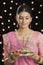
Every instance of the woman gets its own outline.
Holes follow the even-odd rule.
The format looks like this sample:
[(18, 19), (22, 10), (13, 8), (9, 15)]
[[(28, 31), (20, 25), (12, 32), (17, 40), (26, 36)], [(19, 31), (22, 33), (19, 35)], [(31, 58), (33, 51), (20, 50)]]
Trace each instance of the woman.
[[(3, 45), (4, 49), (4, 64), (7, 65), (36, 65), (43, 64), (43, 36), (40, 32), (31, 30), (29, 27), (30, 24), (32, 20), (32, 16), (30, 7), (29, 6), (25, 4), (26, 5), (20, 5), (17, 10), (16, 14), (16, 18), (17, 22), (19, 25), (19, 29), (16, 31), (12, 31), (8, 33), (3, 35), (3, 39), (4, 47)], [(28, 53), (28, 56), (23, 56), (17, 55), (11, 52), (17, 50), (21, 50), (24, 51), (22, 50), (28, 51), (29, 55)]]

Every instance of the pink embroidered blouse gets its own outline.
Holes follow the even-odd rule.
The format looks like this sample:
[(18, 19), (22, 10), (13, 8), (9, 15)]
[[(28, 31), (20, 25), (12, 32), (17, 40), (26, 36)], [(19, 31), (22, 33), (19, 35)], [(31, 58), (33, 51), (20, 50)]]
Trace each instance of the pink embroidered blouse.
[[(16, 33), (17, 32), (12, 31), (8, 33), (3, 35), (3, 41), (4, 53), (4, 59), (8, 57), (9, 56), (9, 52), (15, 50), (22, 49), (24, 47), (24, 43), (20, 40), (17, 38)], [(43, 56), (43, 34), (37, 31), (35, 31), (31, 39), (28, 44), (28, 46), (31, 50), (37, 54), (40, 54), (38, 55)], [(38, 64), (32, 59), (22, 56), (16, 60), (13, 64), (14, 65), (40, 65)]]

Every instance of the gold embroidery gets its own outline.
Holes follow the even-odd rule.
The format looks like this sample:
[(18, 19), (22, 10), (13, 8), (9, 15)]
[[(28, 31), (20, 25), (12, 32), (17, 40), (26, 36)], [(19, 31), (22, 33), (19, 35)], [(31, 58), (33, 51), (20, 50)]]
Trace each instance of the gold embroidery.
[(7, 34), (4, 34), (3, 36), (3, 40), (5, 45), (8, 45), (9, 42), (7, 38)]

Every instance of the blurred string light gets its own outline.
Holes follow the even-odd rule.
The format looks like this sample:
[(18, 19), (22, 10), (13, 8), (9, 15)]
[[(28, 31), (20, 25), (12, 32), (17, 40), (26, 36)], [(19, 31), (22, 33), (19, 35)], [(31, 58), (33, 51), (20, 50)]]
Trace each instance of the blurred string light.
[(2, 29), (2, 31), (5, 31), (5, 29)]
[(9, 16), (13, 15), (11, 14), (13, 13), (9, 13)]
[(2, 16), (0, 16), (0, 19), (2, 19)]
[(38, 19), (38, 16), (35, 16), (36, 19)]
[(34, 10), (34, 8), (31, 8), (31, 10)]
[(16, 25), (16, 23), (13, 23), (13, 25)]
[(31, 4), (34, 4), (34, 1), (31, 1)]
[(10, 28), (10, 26), (7, 27)]
[(1, 22), (1, 25), (4, 25), (4, 22)]
[(0, 43), (1, 44), (2, 44), (1, 40)]
[(37, 27), (38, 23), (38, 22), (36, 22), (35, 24)]
[(1, 54), (4, 56), (4, 53)]
[(11, 0), (11, 3), (13, 3), (13, 0)]
[(25, 3), (22, 4), (25, 5)]
[(2, 59), (2, 62), (4, 62), (4, 59)]
[(10, 7), (10, 10), (12, 10), (12, 7)]
[(4, 10), (5, 14), (7, 11), (8, 10)]
[(8, 22), (10, 22), (10, 19), (8, 19)]
[(41, 29), (41, 32), (43, 32), (43, 29)]
[(41, 8), (43, 5), (41, 4), (40, 5)]
[(3, 2), (3, 5), (7, 4), (5, 3), (7, 2)]
[(38, 11), (38, 14), (41, 14), (41, 11)]
[(17, 29), (14, 30), (17, 31)]
[(15, 5), (18, 5), (18, 3), (15, 3)]
[(3, 49), (4, 51), (4, 46)]

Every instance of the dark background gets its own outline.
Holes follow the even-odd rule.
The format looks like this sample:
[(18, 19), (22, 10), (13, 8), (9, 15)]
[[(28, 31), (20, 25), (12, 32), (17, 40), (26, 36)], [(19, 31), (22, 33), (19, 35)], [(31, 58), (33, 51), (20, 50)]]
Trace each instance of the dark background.
[[(18, 27), (15, 17), (17, 8), (20, 4), (21, 4), (25, 3), (29, 5), (31, 8), (31, 9), (34, 8), (34, 10), (32, 10), (33, 16), (33, 20), (31, 24), (31, 29), (41, 32), (43, 35), (43, 9), (42, 11), (43, 7), (43, 0), (0, 0), (0, 65), (2, 64), (3, 65), (2, 58), (3, 60), (3, 44), (2, 39), (3, 41), (2, 36), (2, 35), (11, 31), (13, 31), (19, 28)], [(33, 5), (32, 3), (33, 1)], [(38, 18), (37, 19), (37, 17), (38, 17)]]

